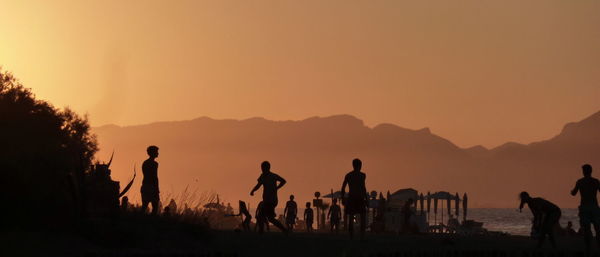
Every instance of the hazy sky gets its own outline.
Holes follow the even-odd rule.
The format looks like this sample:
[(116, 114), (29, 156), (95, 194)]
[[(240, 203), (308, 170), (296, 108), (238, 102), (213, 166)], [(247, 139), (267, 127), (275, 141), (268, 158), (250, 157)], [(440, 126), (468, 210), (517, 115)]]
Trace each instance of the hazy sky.
[(22, 1), (0, 0), (0, 66), (12, 72), (39, 97), (50, 101), (59, 107), (69, 106), (82, 113), (88, 113), (94, 126), (110, 123), (126, 125), (165, 120), (180, 120), (206, 116), (217, 118), (245, 118), (257, 116), (279, 120), (352, 113), (370, 125), (387, 122), (414, 129), (425, 127), (461, 146), (483, 145), (492, 147), (508, 141), (529, 142), (546, 138), (558, 133), (566, 122), (580, 120), (600, 109), (600, 1), (545, 0), (541, 1), (506, 0), (440, 1), (355, 1), (351, 0), (255, 1)]

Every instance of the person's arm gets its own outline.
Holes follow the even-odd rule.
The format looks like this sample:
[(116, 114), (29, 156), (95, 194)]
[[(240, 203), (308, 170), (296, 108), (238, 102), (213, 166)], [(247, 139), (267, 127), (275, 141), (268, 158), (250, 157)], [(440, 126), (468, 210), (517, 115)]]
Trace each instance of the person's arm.
[(329, 208), (328, 213), (326, 218), (329, 219), (330, 219), (331, 213), (332, 212), (332, 208), (333, 206)]
[(342, 185), (341, 192), (341, 198), (343, 202), (345, 198), (345, 190), (348, 183), (347, 182), (346, 177), (345, 177)]
[(255, 191), (257, 191), (260, 187), (260, 186), (263, 184), (259, 181), (256, 185), (252, 190), (250, 193), (251, 196), (253, 196)]
[(279, 183), (277, 187), (277, 189), (279, 189), (285, 185), (286, 184), (286, 180), (281, 177), (282, 176), (277, 175), (277, 181), (279, 181)]
[[(571, 195), (574, 196), (578, 193), (579, 189), (579, 182), (577, 182), (575, 186), (571, 192)], [(599, 189), (600, 191), (600, 186)]]
[(369, 199), (369, 193), (367, 192), (366, 185), (366, 175), (365, 173), (363, 183), (363, 187), (365, 191), (364, 196), (365, 194), (365, 199), (368, 207)]
[(304, 212), (303, 219), (306, 221), (307, 212), (307, 208)]
[(286, 219), (288, 215), (288, 206), (286, 203), (286, 207), (284, 209), (284, 216), (283, 214), (284, 219)]

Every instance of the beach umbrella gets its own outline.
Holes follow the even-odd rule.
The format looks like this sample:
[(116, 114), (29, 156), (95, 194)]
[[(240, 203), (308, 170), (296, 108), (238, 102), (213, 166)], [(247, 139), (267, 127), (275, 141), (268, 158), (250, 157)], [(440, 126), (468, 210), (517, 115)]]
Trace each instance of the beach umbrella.
[(448, 218), (452, 215), (451, 200), (450, 194), (446, 199)]
[(438, 198), (434, 198), (434, 213), (435, 223), (437, 223), (437, 216), (438, 202)]
[(334, 199), (335, 198), (340, 199), (341, 197), (341, 191), (339, 191), (333, 192), (333, 190), (330, 191), (332, 191), (331, 193), (321, 197), (326, 198), (330, 198)]
[(419, 201), (420, 205), (421, 215), (425, 214), (424, 213), (424, 197), (422, 193), (421, 193), (419, 197)]
[(427, 194), (427, 214), (428, 216), (427, 219), (429, 223), (429, 217), (431, 206), (431, 199), (430, 195), (431, 195), (429, 191)]
[(456, 197), (455, 202), (455, 213), (457, 220), (459, 216), (459, 203), (460, 201), (458, 193), (456, 193), (455, 196)]
[(467, 219), (468, 200), (467, 195), (468, 194), (464, 193), (463, 198), (463, 220), (466, 221)]

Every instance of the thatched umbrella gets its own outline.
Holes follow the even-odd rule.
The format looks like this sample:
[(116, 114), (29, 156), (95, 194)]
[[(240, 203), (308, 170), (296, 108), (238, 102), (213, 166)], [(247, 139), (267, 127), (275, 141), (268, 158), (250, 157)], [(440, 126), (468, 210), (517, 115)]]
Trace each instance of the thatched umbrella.
[(455, 213), (457, 220), (459, 216), (459, 203), (460, 201), (458, 193), (456, 193), (455, 196), (456, 200), (455, 198)]
[(464, 193), (463, 198), (463, 221), (465, 221), (466, 223), (467, 218), (468, 202), (468, 198), (466, 193)]
[(437, 216), (438, 202), (438, 198), (434, 198), (434, 213), (435, 223), (437, 223)]
[(429, 214), (431, 211), (431, 193), (429, 192), (427, 192), (427, 222), (429, 222)]
[(419, 197), (419, 201), (420, 205), (421, 215), (425, 214), (424, 213), (424, 195), (421, 193)]
[(448, 195), (446, 199), (447, 203), (446, 203), (447, 205), (447, 209), (448, 217), (449, 219), (452, 214), (451, 201), (452, 203), (451, 199), (451, 195)]

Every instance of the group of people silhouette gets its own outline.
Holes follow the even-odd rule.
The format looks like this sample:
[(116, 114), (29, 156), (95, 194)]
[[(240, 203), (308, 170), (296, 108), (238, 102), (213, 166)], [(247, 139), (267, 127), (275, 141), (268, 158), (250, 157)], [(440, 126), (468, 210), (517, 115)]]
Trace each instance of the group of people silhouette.
[[(600, 189), (600, 181), (592, 176), (592, 165), (585, 164), (581, 167), (584, 178), (579, 179), (572, 190), (571, 195), (576, 196), (579, 192), (580, 198), (579, 213), (580, 227), (583, 232), (586, 249), (587, 254), (591, 249), (591, 237), (592, 239), (591, 225), (593, 224), (596, 235), (596, 242), (600, 248), (600, 209), (597, 198), (597, 194)], [(548, 236), (552, 246), (556, 249), (556, 243), (554, 233), (555, 228), (558, 226), (560, 218), (562, 214), (561, 209), (555, 204), (545, 199), (538, 197), (531, 197), (528, 192), (523, 191), (519, 195), (521, 202), (519, 207), (520, 211), (526, 203), (534, 217), (533, 224), (533, 228), (538, 234), (538, 248), (542, 246), (545, 240), (546, 236)]]
[[(286, 179), (271, 171), (271, 164), (265, 160), (261, 165), (261, 175), (257, 178), (257, 183), (250, 192), (251, 196), (262, 187), (262, 200), (257, 207), (256, 214), (258, 230), (261, 234), (270, 222), (286, 234), (294, 229), (298, 213), (298, 207), (293, 194), (286, 203), (284, 214), (285, 226), (277, 219), (275, 209), (278, 204), (278, 192), (286, 183)], [(360, 225), (360, 237), (364, 239), (366, 228), (366, 217), (369, 197), (366, 188), (366, 175), (362, 170), (362, 161), (355, 158), (352, 162), (353, 170), (347, 173), (344, 178), (341, 189), (341, 198), (347, 227), (350, 237), (354, 237), (354, 218), (357, 214)], [(581, 167), (584, 178), (579, 179), (571, 192), (572, 196), (580, 195), (579, 216), (587, 252), (591, 251), (592, 224), (596, 233), (596, 242), (600, 248), (600, 209), (597, 198), (597, 194), (600, 190), (600, 181), (592, 176), (592, 165), (586, 164)], [(523, 209), (526, 204), (534, 216), (533, 229), (538, 235), (538, 247), (542, 246), (547, 236), (552, 246), (556, 248), (554, 229), (558, 224), (562, 213), (560, 208), (555, 204), (543, 198), (530, 196), (526, 191), (519, 193), (520, 203), (519, 210)], [(158, 214), (159, 202), (158, 164), (156, 159), (159, 155), (159, 147), (152, 145), (147, 148), (148, 159), (142, 164), (143, 178), (141, 190), (142, 200), (142, 210), (145, 212), (149, 204), (152, 204), (152, 214)], [(327, 216), (330, 220), (331, 231), (338, 231), (342, 216), (342, 210), (334, 198)], [(240, 211), (239, 216), (243, 215), (242, 229), (250, 231), (251, 215), (245, 203), (240, 200)], [(314, 215), (310, 202), (307, 202), (303, 217), (305, 221), (307, 231), (311, 232), (314, 219)], [(346, 196), (346, 188), (348, 188), (348, 192)]]
[[(284, 226), (276, 217), (275, 209), (278, 204), (278, 200), (277, 191), (286, 184), (286, 180), (277, 174), (271, 171), (271, 165), (267, 160), (261, 163), (262, 172), (258, 179), (256, 184), (250, 193), (251, 196), (262, 187), (263, 189), (262, 200), (257, 208), (257, 224), (259, 232), (263, 232), (265, 226), (271, 223), (285, 233), (292, 231), (295, 225), (298, 213), (298, 208), (297, 204), (294, 200), (294, 195), (290, 195), (290, 200), (286, 202), (284, 213), (284, 219), (287, 226)], [(368, 200), (368, 195), (365, 184), (366, 178), (366, 174), (361, 171), (362, 167), (362, 161), (358, 159), (354, 159), (352, 163), (354, 169), (346, 175), (342, 184), (341, 199), (344, 199), (345, 213), (346, 217), (360, 216), (360, 226), (361, 238), (364, 238), (366, 227), (366, 216)], [(331, 222), (331, 231), (339, 231), (339, 227), (341, 220), (341, 208), (337, 203), (337, 199), (334, 199), (327, 215)], [(303, 216), (307, 232), (313, 232), (314, 213), (310, 202), (307, 202)], [(354, 234), (354, 218), (347, 218), (348, 224), (348, 230), (352, 238)], [(248, 212), (241, 211), (239, 212), (245, 216), (244, 223), (251, 218)], [(346, 190), (348, 186), (348, 194), (345, 198)]]

